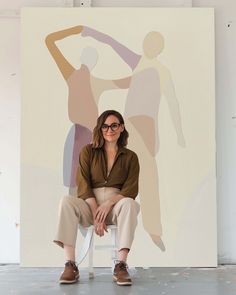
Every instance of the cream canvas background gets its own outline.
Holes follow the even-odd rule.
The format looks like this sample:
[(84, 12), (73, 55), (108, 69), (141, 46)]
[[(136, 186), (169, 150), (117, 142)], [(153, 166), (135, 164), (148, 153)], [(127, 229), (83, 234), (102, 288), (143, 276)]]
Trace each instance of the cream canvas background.
[[(166, 252), (161, 252), (152, 242), (143, 228), (140, 214), (134, 243), (128, 262), (130, 266), (217, 266), (215, 176), (215, 129), (214, 80), (214, 13), (212, 9), (170, 8), (64, 8), (27, 8), (22, 11), (22, 94), (21, 147), (21, 266), (62, 266), (64, 262), (63, 251), (52, 243), (56, 229), (58, 204), (61, 197), (67, 194), (68, 189), (63, 186), (62, 172), (63, 166), (63, 149), (66, 136), (72, 124), (68, 119), (67, 108), (67, 85), (45, 46), (44, 40), (47, 34), (76, 25), (88, 25), (110, 35), (138, 53), (142, 54), (142, 41), (146, 33), (153, 30), (161, 32), (165, 38), (165, 48), (158, 59), (170, 70), (173, 79), (180, 108), (186, 147), (182, 148), (177, 144), (176, 135), (170, 117), (166, 100), (162, 97), (159, 114), (160, 150), (157, 156), (163, 237), (166, 247)], [(74, 66), (80, 68), (79, 58), (82, 48), (88, 45), (95, 46), (99, 54), (99, 61), (91, 74), (103, 78), (118, 78), (131, 74), (130, 70), (111, 49), (88, 38), (83, 39), (79, 36), (73, 36), (60, 41), (59, 46), (63, 53)], [(99, 112), (111, 108), (123, 112), (127, 90), (107, 91), (102, 97), (99, 104)], [(95, 252), (95, 266), (110, 266), (110, 255), (105, 251)], [(106, 242), (106, 238), (96, 238), (96, 244)], [(77, 243), (81, 246), (81, 236)]]

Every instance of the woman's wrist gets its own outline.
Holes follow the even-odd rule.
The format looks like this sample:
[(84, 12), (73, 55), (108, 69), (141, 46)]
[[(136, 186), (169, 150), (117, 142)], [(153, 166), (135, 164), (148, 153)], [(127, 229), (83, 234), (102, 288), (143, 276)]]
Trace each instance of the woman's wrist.
[(114, 196), (108, 200), (110, 202), (111, 206), (114, 206), (117, 202), (123, 198), (125, 197), (119, 194)]
[(109, 199), (107, 201), (110, 206), (114, 206), (116, 202), (113, 198)]

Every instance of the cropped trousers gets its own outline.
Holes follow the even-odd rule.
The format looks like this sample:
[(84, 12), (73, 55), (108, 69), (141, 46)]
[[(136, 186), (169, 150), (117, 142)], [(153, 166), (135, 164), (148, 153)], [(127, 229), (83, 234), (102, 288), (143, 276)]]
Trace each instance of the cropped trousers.
[[(93, 219), (92, 212), (87, 202), (80, 198), (73, 196), (66, 196), (61, 199), (59, 207), (59, 220), (57, 233), (54, 241), (58, 246), (64, 247), (64, 244), (75, 247), (76, 243), (78, 227), (79, 224), (85, 227), (87, 227), (93, 224)], [(140, 206), (138, 202), (133, 199), (128, 197), (124, 197), (115, 204), (107, 216), (105, 222), (108, 226), (112, 224), (117, 226), (117, 230), (118, 250), (125, 248), (130, 249), (134, 238), (134, 235), (137, 224), (137, 217), (140, 210)], [(98, 204), (99, 205), (113, 196), (119, 193), (119, 189), (111, 187), (94, 188), (93, 190)]]

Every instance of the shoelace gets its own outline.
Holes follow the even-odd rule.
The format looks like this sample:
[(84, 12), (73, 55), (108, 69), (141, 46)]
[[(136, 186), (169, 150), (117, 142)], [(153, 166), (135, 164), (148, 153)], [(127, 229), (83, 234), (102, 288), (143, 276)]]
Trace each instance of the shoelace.
[(70, 261), (67, 261), (65, 265), (68, 266), (72, 266), (77, 272), (78, 270), (77, 266), (75, 262), (68, 260)]
[(117, 260), (115, 260), (115, 265), (117, 265), (118, 264), (120, 269), (123, 270), (127, 270), (128, 268), (128, 264), (127, 266), (126, 262)]

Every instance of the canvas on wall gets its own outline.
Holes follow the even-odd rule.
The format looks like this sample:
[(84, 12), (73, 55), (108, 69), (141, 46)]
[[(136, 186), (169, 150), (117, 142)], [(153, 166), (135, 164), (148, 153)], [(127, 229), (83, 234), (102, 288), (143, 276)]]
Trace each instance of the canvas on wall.
[[(21, 195), (21, 265), (26, 266), (61, 266), (63, 261), (63, 251), (52, 243), (56, 231), (58, 206), (60, 199), (67, 194), (76, 195), (76, 174), (79, 152), (85, 144), (91, 142), (93, 129), (99, 114), (106, 109), (115, 109), (123, 114), (126, 127), (130, 134), (128, 147), (137, 153), (140, 161), (140, 187), (137, 199), (141, 206), (135, 238), (129, 257), (129, 264), (136, 266), (217, 266), (215, 176), (214, 65), (214, 14), (212, 9), (110, 8), (25, 8), (22, 14), (22, 78)], [(110, 256), (104, 251), (96, 253), (94, 259), (97, 266), (110, 265)], [(110, 240), (108, 234), (105, 238), (95, 238), (98, 245)], [(82, 244), (83, 238), (78, 234), (78, 247)]]

